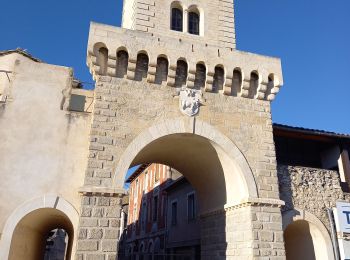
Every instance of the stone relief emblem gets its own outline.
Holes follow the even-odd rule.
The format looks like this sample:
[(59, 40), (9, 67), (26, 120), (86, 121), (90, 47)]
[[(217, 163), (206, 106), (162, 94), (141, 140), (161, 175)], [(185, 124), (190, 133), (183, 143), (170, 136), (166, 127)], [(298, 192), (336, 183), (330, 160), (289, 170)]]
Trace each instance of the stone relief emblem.
[(185, 87), (180, 90), (179, 97), (180, 95), (179, 101), (180, 111), (186, 115), (189, 116), (193, 116), (197, 114), (199, 112), (200, 102), (202, 94), (200, 90), (190, 89)]

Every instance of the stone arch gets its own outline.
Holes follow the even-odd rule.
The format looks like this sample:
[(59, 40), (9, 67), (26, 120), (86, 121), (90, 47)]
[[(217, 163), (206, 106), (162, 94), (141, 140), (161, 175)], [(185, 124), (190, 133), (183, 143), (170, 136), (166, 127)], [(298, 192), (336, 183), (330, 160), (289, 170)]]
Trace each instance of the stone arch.
[(26, 224), (26, 222), (35, 220), (35, 226), (37, 230), (45, 232), (51, 230), (60, 226), (68, 232), (69, 237), (68, 252), (67, 259), (73, 258), (74, 256), (69, 254), (74, 251), (75, 246), (74, 241), (75, 232), (78, 228), (79, 216), (78, 212), (73, 205), (58, 195), (45, 195), (45, 196), (28, 201), (24, 203), (16, 209), (13, 212), (6, 221), (0, 243), (0, 259), (11, 259), (10, 252), (17, 249), (11, 247), (14, 245), (11, 243), (18, 243), (13, 239), (17, 239), (16, 234), (19, 224)]
[[(206, 206), (201, 207), (201, 213), (217, 210), (244, 202), (252, 198), (258, 198), (258, 193), (255, 179), (246, 159), (242, 153), (232, 141), (212, 126), (207, 123), (197, 119), (194, 127), (193, 118), (178, 118), (157, 123), (139, 134), (127, 148), (121, 157), (116, 169), (113, 181), (114, 185), (122, 185), (129, 167), (147, 162), (147, 160), (158, 160), (151, 162), (163, 163), (180, 171), (186, 176), (194, 187), (202, 185), (202, 190), (197, 193), (201, 199), (206, 201)], [(184, 173), (187, 171), (194, 171), (194, 166), (197, 172), (199, 172), (204, 169), (213, 169), (215, 174), (199, 178), (194, 175), (188, 176)], [(209, 192), (205, 192), (206, 185), (216, 185), (218, 189), (216, 198), (207, 198)], [(177, 150), (168, 150), (171, 146), (177, 149), (185, 149), (182, 154), (175, 158)], [(169, 159), (154, 153), (166, 147), (162, 155), (167, 156), (169, 153)], [(216, 163), (210, 166), (211, 161), (202, 159), (208, 155)], [(195, 148), (191, 149), (184, 152), (190, 144)], [(198, 165), (201, 161), (202, 165)], [(202, 183), (195, 183), (199, 181)], [(210, 183), (212, 181), (216, 183)]]
[[(300, 252), (300, 244), (304, 245), (306, 248), (309, 244), (309, 250), (313, 250), (313, 252), (310, 252), (310, 258), (317, 260), (327, 259), (328, 260), (334, 260), (334, 254), (332, 245), (332, 241), (329, 233), (327, 229), (324, 225), (316, 216), (309, 212), (304, 210), (295, 209), (286, 212), (282, 214), (282, 220), (283, 228), (285, 239), (285, 245), (286, 249), (287, 259), (288, 260), (288, 255)], [(296, 245), (298, 250), (293, 250)], [(292, 260), (293, 258), (289, 258)]]

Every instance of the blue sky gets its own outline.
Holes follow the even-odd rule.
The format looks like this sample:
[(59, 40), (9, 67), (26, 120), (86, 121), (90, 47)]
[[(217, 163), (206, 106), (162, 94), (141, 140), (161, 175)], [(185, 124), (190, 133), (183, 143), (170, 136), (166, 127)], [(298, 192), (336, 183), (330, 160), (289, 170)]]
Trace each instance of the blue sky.
[[(237, 49), (272, 56), (280, 57), (282, 61), (285, 83), (272, 106), (273, 121), (294, 126), (299, 126), (327, 130), (344, 133), (350, 133), (350, 123), (348, 113), (350, 109), (349, 101), (350, 95), (350, 0), (235, 0)], [(2, 1), (0, 20), (1, 28), (0, 49), (12, 49), (18, 47), (26, 49), (33, 55), (49, 63), (73, 67), (77, 78), (85, 82), (93, 82), (85, 64), (86, 48), (90, 21), (94, 21), (114, 25), (120, 25), (122, 0), (87, 0), (62, 0), (58, 1), (48, 0), (17, 0), (15, 1)]]

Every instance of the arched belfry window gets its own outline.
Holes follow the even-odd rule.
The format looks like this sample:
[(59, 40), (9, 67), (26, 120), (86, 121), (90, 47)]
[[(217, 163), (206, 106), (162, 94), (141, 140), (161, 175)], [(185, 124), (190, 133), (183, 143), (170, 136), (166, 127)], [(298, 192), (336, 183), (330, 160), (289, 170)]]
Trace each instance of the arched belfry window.
[(176, 7), (173, 7), (171, 10), (171, 30), (180, 31), (182, 32), (183, 30), (183, 13), (181, 9)]
[(198, 13), (193, 11), (188, 13), (188, 31), (190, 34), (199, 35), (200, 21), (200, 17)]

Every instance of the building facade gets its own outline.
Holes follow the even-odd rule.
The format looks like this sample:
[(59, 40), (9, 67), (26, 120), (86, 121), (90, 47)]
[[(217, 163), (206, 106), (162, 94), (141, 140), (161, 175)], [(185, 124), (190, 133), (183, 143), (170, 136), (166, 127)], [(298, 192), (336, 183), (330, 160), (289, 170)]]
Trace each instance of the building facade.
[(166, 242), (166, 221), (167, 199), (165, 188), (173, 181), (182, 175), (176, 171), (165, 165), (159, 164), (143, 164), (128, 178), (127, 182), (130, 183), (129, 191), (130, 197), (129, 201), (127, 237), (127, 245), (126, 256), (150, 256), (155, 254), (164, 256), (166, 252), (165, 244)]
[[(349, 136), (282, 127), (272, 127), (271, 104), (283, 84), (283, 78), (280, 59), (236, 50), (236, 45), (233, 0), (166, 1), (162, 0), (124, 1), (122, 28), (91, 22), (87, 50), (87, 64), (96, 83), (94, 91), (84, 91), (74, 79), (72, 69), (44, 63), (20, 50), (0, 52), (0, 133), (4, 140), (0, 148), (0, 172), (3, 177), (0, 186), (0, 259), (41, 259), (47, 233), (59, 227), (68, 233), (67, 259), (92, 260), (116, 259), (125, 216), (125, 196), (124, 181), (129, 168), (146, 163), (160, 163), (179, 170), (193, 186), (200, 206), (198, 211), (201, 234), (201, 259), (282, 259), (300, 257), (297, 253), (306, 252), (301, 259), (337, 259), (337, 255), (346, 256), (348, 232), (344, 229), (334, 237), (334, 225), (327, 213), (341, 202), (349, 204)], [(338, 218), (335, 214), (336, 229), (340, 227)]]

